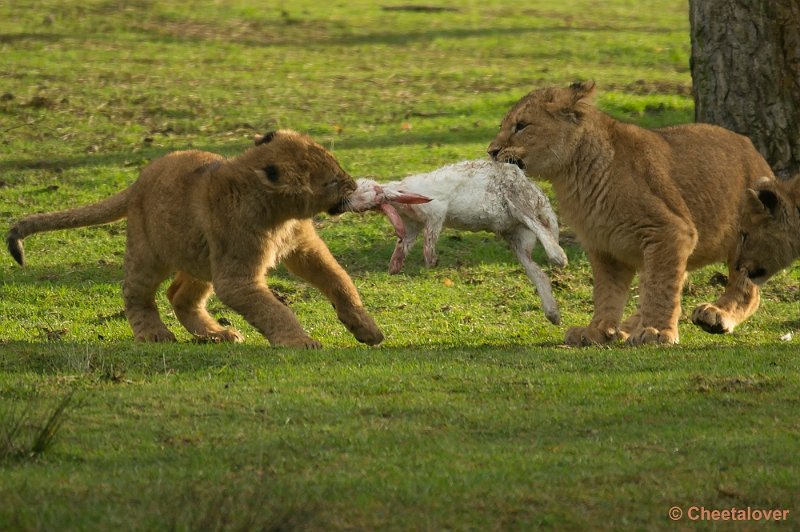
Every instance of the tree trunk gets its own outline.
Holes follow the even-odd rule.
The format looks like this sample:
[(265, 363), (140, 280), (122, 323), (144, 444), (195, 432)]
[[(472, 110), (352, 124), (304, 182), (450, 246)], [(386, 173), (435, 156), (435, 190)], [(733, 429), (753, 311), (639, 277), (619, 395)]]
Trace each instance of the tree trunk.
[(800, 0), (690, 0), (691, 49), (691, 65), (696, 121), (716, 124), (747, 136), (769, 163), (776, 175), (784, 177), (800, 173)]

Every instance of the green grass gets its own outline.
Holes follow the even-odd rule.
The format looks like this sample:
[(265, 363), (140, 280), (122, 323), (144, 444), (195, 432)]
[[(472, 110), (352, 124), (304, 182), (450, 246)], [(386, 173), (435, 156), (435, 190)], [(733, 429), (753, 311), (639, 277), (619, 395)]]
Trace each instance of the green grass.
[[(385, 272), (395, 242), (388, 222), (376, 215), (318, 218), (319, 232), (353, 278), (388, 339), (380, 348), (363, 348), (347, 333), (321, 295), (279, 268), (269, 279), (325, 349), (313, 352), (274, 349), (237, 315), (213, 299), (210, 310), (245, 332), (245, 345), (194, 345), (159, 296), (165, 320), (181, 341), (171, 346), (135, 344), (120, 310), (124, 224), (37, 235), (26, 240), (29, 266), (21, 270), (8, 257), (0, 263), (0, 530), (508, 529), (673, 529), (666, 512), (673, 506), (780, 508), (790, 510), (789, 528), (797, 528), (800, 373), (796, 342), (779, 339), (800, 327), (798, 272), (788, 271), (766, 286), (761, 311), (727, 337), (704, 335), (686, 317), (696, 304), (715, 299), (723, 288), (713, 279), (721, 264), (696, 272), (684, 292), (680, 347), (569, 349), (561, 345), (565, 326), (588, 322), (591, 315), (591, 272), (581, 248), (568, 245), (569, 268), (549, 271), (566, 325), (557, 328), (545, 320), (536, 294), (506, 246), (489, 234), (444, 232), (438, 269), (425, 270), (418, 245), (399, 277)], [(192, 146), (234, 155), (250, 144), (252, 135), (283, 126), (305, 131), (333, 150), (350, 174), (388, 179), (482, 156), (504, 113), (520, 96), (537, 87), (595, 78), (602, 110), (649, 128), (693, 120), (689, 66), (688, 5), (683, 1), (537, 2), (461, 1), (456, 12), (426, 13), (381, 10), (398, 2), (300, 0), (278, 7), (266, 2), (45, 1), (0, 3), (0, 233), (20, 215), (94, 201), (130, 184), (146, 161), (172, 150)]]

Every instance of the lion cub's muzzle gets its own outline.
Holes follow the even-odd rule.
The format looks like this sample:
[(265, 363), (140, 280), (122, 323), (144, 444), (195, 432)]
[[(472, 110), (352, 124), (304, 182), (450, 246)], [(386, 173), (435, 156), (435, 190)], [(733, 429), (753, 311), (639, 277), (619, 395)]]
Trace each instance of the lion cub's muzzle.
[(336, 204), (327, 210), (328, 215), (337, 215), (341, 214), (347, 210), (347, 200), (345, 199)]
[(326, 211), (330, 215), (338, 215), (349, 210), (352, 195), (353, 195), (356, 190), (356, 184), (354, 180), (350, 179), (349, 182), (345, 182), (341, 183), (338, 190), (339, 200)]
[(487, 152), (493, 161), (498, 162), (511, 164), (515, 165), (524, 171), (525, 169), (525, 165), (523, 160), (507, 153), (502, 153), (504, 149), (493, 144), (487, 149)]

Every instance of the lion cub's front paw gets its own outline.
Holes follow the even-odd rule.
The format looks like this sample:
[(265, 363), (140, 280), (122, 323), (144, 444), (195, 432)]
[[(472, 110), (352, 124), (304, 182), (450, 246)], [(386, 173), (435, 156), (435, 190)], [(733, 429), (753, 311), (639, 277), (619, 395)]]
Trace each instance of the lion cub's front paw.
[(373, 327), (364, 327), (357, 331), (353, 331), (354, 337), (360, 342), (373, 346), (379, 345), (384, 339), (384, 335), (377, 325), (373, 324)]
[(737, 324), (737, 322), (729, 313), (710, 303), (704, 303), (695, 308), (692, 314), (692, 322), (708, 333), (719, 334), (731, 333)]
[(591, 326), (585, 327), (572, 327), (567, 330), (565, 337), (565, 343), (569, 345), (580, 346), (601, 345), (610, 343), (619, 339), (619, 333), (618, 329), (609, 327), (603, 329)]
[(342, 322), (358, 341), (366, 344), (372, 346), (380, 344), (384, 339), (383, 333), (369, 313), (361, 307), (357, 307), (345, 312), (340, 313), (339, 317)]
[(653, 344), (661, 344), (670, 345), (679, 343), (679, 337), (677, 331), (669, 329), (658, 329), (651, 327), (641, 327), (632, 331), (627, 339), (627, 344), (634, 346)]

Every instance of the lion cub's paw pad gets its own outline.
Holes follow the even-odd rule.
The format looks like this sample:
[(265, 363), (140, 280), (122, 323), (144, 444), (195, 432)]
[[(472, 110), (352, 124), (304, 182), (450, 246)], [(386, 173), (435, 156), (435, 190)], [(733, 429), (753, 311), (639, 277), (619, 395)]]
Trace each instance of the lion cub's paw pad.
[(572, 327), (567, 330), (565, 337), (565, 343), (569, 345), (578, 346), (586, 346), (607, 344), (618, 339), (619, 332), (618, 329), (609, 327), (604, 329), (589, 326), (591, 327)]
[(737, 324), (735, 320), (732, 319), (728, 313), (717, 307), (708, 303), (704, 303), (695, 308), (692, 314), (692, 322), (708, 333), (717, 334), (724, 334), (731, 333)]
[(631, 332), (627, 340), (627, 344), (634, 346), (652, 344), (658, 344), (671, 345), (676, 344), (680, 341), (677, 332), (671, 330), (665, 329), (660, 330), (652, 327), (642, 327)]

